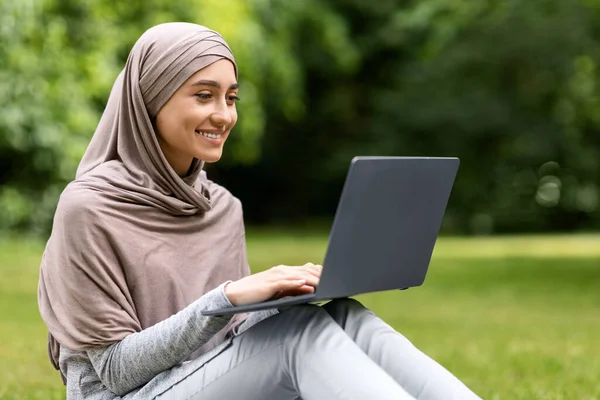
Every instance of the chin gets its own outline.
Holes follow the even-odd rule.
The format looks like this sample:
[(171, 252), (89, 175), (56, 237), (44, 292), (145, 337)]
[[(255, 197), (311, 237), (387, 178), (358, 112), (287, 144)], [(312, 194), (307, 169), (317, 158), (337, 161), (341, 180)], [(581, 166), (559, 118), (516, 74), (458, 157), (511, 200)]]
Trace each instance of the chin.
[(222, 154), (222, 152), (217, 153), (219, 154), (204, 154), (200, 155), (197, 158), (205, 162), (205, 163), (209, 163), (209, 164), (218, 162), (221, 158)]

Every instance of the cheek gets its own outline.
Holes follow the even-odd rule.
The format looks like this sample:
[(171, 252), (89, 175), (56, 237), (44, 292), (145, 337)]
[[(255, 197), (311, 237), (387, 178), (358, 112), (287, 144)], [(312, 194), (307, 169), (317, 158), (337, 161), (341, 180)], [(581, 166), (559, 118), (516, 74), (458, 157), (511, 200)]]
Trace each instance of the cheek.
[(194, 128), (205, 121), (210, 118), (211, 114), (213, 111), (211, 107), (206, 105), (191, 104), (193, 105), (189, 105), (184, 109), (182, 109), (181, 118), (185, 120), (185, 123), (193, 126)]
[(181, 119), (178, 115), (177, 109), (172, 102), (168, 102), (159, 112), (156, 118), (156, 122), (155, 122), (158, 133), (162, 136), (164, 140), (168, 140), (174, 137), (180, 129)]
[(163, 113), (159, 113), (155, 121), (154, 126), (156, 132), (159, 137), (163, 140), (168, 141), (172, 134), (171, 129), (172, 125), (169, 120)]

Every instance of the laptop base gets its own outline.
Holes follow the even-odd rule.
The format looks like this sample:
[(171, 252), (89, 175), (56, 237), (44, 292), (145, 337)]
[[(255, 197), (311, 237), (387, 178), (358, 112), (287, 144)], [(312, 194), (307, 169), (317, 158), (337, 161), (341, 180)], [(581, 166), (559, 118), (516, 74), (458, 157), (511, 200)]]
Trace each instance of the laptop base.
[(285, 307), (295, 305), (304, 304), (316, 301), (328, 300), (326, 299), (318, 298), (315, 293), (310, 293), (310, 294), (294, 296), (290, 296), (274, 300), (271, 300), (257, 303), (253, 303), (221, 309), (203, 311), (201, 315), (212, 316), (226, 316), (239, 313), (249, 312), (275, 308)]

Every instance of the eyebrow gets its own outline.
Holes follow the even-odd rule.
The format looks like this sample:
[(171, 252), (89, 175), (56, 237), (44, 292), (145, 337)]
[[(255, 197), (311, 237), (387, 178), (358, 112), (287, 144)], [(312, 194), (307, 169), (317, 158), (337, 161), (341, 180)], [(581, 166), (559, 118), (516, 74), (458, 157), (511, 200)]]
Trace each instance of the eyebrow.
[[(216, 81), (212, 80), (200, 80), (192, 84), (192, 86), (209, 86), (214, 87), (219, 89), (222, 87), (220, 83)], [(237, 83), (233, 83), (229, 88), (229, 90), (237, 89), (239, 88), (239, 84)]]

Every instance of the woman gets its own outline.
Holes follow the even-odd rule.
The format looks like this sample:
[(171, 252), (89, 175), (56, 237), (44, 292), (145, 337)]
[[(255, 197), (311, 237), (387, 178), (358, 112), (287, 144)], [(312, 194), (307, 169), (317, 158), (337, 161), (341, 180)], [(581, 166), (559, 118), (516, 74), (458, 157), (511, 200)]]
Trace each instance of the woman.
[(279, 266), (251, 276), (247, 265), (242, 210), (239, 201), (223, 188), (208, 180), (202, 169), (203, 162), (218, 162), (225, 142), (237, 120), (237, 68), (231, 51), (221, 36), (205, 27), (184, 23), (168, 23), (150, 29), (137, 41), (111, 92), (105, 112), (78, 169), (76, 178), (62, 193), (42, 262), (39, 287), (39, 310), (49, 330), (48, 344), (51, 360), (66, 381), (68, 399), (428, 399), (468, 399), (477, 397), (447, 371), (412, 346), (409, 342), (355, 300), (338, 300), (321, 307), (309, 305), (293, 307), (284, 312), (260, 312), (233, 317), (203, 317), (202, 310), (265, 300), (272, 297), (311, 293), (319, 281), (320, 265)]

